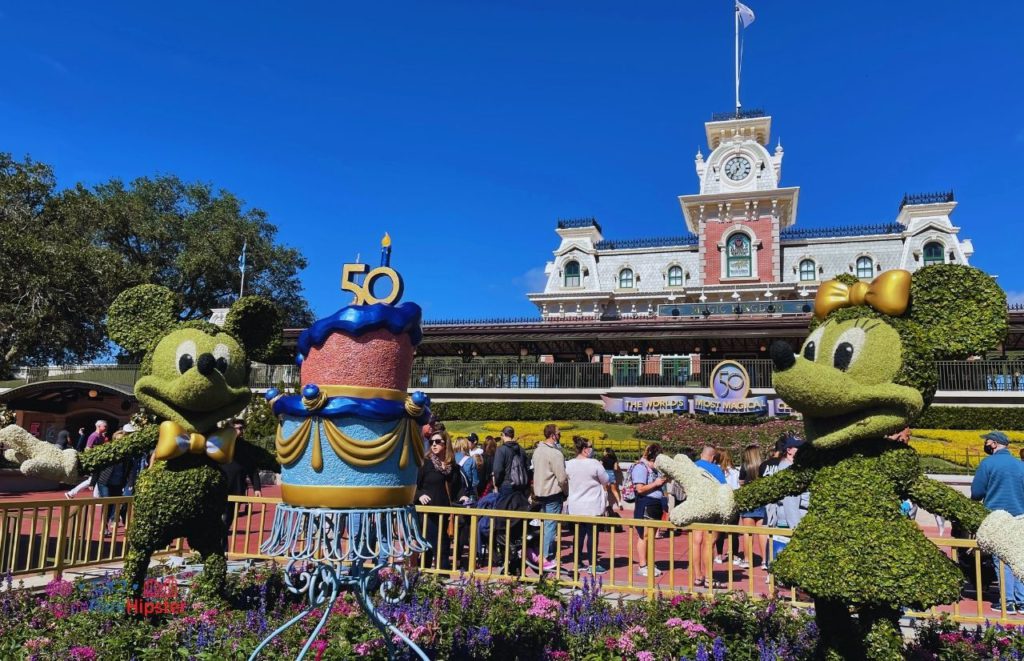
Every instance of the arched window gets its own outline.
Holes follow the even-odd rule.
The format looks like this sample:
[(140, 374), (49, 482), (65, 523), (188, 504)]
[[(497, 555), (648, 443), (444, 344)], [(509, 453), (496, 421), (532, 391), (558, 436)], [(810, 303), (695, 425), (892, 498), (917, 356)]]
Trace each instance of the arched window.
[(580, 264), (576, 261), (571, 261), (566, 263), (564, 269), (564, 287), (578, 287), (581, 285), (580, 270)]
[(856, 264), (856, 274), (858, 278), (865, 279), (873, 278), (873, 261), (870, 257), (864, 256), (857, 259)]
[(634, 280), (634, 275), (632, 269), (626, 268), (619, 272), (619, 288), (624, 289), (629, 289), (633, 288)]
[(933, 264), (941, 264), (945, 262), (944, 255), (944, 248), (942, 244), (937, 242), (929, 242), (924, 247), (924, 262), (925, 266)]
[(752, 277), (752, 272), (751, 241), (748, 235), (741, 232), (737, 232), (730, 236), (726, 244), (727, 256), (727, 277)]
[(816, 280), (816, 273), (815, 262), (810, 259), (805, 259), (800, 262), (799, 267), (800, 281), (812, 281)]
[(668, 272), (668, 285), (673, 287), (683, 286), (683, 269), (679, 266), (671, 266)]

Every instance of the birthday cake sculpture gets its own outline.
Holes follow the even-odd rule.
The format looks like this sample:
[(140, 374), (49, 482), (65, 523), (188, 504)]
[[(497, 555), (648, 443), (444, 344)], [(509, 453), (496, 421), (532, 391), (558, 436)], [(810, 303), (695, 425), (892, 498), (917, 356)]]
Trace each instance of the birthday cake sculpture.
[[(277, 459), (281, 465), (282, 499), (287, 504), (308, 507), (345, 508), (399, 507), (413, 503), (418, 469), (425, 457), (419, 426), (429, 417), (429, 400), (423, 392), (407, 393), (415, 346), (421, 341), (421, 308), (413, 302), (399, 303), (404, 288), (400, 275), (390, 267), (391, 240), (386, 233), (382, 245), (381, 266), (369, 271), (366, 263), (345, 264), (341, 288), (356, 294), (353, 303), (318, 321), (298, 336), (301, 394), (280, 396), (275, 390), (267, 393), (280, 420), (276, 440)], [(374, 296), (374, 282), (390, 279), (391, 288), (386, 298)], [(354, 280), (363, 274), (362, 284)]]

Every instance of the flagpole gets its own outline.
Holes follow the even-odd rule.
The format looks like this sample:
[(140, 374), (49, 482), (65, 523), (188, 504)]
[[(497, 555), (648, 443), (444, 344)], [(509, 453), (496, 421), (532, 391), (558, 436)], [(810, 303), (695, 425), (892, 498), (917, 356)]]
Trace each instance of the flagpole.
[(735, 87), (736, 113), (738, 118), (741, 109), (740, 96), (740, 62), (739, 31), (740, 17), (738, 0), (736, 0), (734, 11), (735, 35)]
[(243, 246), (242, 253), (240, 259), (241, 280), (239, 298), (242, 298), (244, 294), (245, 272), (246, 264), (246, 256), (247, 240), (243, 241)]

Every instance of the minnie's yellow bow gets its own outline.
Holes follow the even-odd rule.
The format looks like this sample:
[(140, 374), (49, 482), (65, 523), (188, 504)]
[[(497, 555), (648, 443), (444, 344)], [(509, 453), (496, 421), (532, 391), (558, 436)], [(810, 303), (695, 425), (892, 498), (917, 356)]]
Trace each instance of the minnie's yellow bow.
[(911, 280), (911, 272), (904, 270), (891, 270), (883, 273), (870, 283), (858, 282), (849, 287), (836, 279), (822, 284), (816, 295), (814, 306), (814, 316), (820, 320), (833, 311), (841, 308), (865, 304), (882, 313), (891, 316), (900, 316), (905, 312), (909, 304)]
[(218, 463), (229, 463), (233, 457), (237, 432), (232, 428), (221, 430), (208, 438), (200, 434), (194, 433), (189, 434), (178, 423), (171, 421), (165, 421), (160, 425), (157, 445), (155, 451), (155, 460), (169, 460), (187, 453), (200, 454), (205, 454)]

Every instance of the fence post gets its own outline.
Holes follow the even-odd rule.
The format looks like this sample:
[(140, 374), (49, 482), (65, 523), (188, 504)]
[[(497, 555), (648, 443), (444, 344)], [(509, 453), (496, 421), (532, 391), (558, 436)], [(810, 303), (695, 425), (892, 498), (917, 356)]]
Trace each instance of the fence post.
[(59, 519), (55, 552), (54, 578), (58, 580), (61, 576), (65, 563), (64, 555), (66, 550), (66, 535), (70, 505), (66, 502), (60, 504), (60, 515)]

